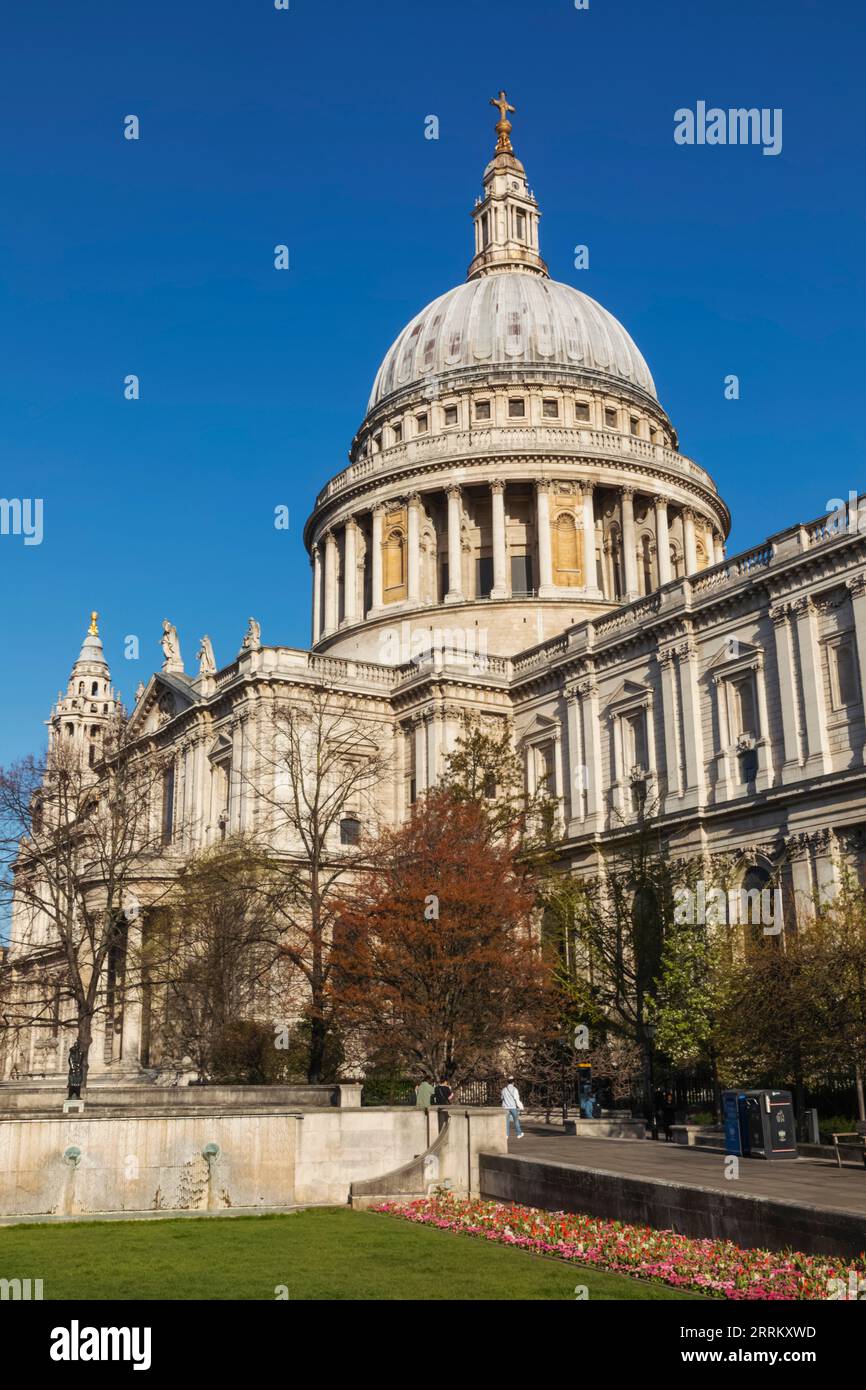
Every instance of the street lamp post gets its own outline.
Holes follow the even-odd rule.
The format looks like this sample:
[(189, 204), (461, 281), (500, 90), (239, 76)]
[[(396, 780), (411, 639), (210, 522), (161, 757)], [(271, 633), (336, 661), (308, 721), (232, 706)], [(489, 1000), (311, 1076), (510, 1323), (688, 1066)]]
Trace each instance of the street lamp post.
[(655, 1101), (654, 1056), (654, 1039), (657, 1026), (651, 1022), (645, 1025), (645, 1032), (647, 1040), (651, 1121), (651, 1136), (654, 1141), (658, 1141), (658, 1122)]

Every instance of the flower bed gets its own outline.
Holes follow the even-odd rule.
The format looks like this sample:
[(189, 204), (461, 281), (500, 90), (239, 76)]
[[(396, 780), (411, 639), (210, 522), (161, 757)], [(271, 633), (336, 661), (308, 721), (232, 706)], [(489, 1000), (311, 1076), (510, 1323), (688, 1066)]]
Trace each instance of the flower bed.
[(866, 1280), (866, 1255), (853, 1262), (832, 1257), (742, 1249), (729, 1241), (691, 1238), (673, 1232), (602, 1219), (578, 1213), (550, 1212), (518, 1205), (473, 1199), (459, 1199), (446, 1194), (406, 1203), (383, 1202), (372, 1209), (418, 1223), (507, 1245), (601, 1269), (662, 1283), (686, 1291), (733, 1300), (827, 1300), (833, 1278), (848, 1286), (851, 1271)]

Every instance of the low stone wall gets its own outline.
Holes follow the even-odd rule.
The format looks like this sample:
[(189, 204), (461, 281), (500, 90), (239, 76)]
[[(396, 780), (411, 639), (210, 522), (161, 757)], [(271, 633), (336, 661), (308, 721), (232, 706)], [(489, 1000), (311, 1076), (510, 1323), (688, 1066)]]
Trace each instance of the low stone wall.
[[(161, 1110), (206, 1107), (211, 1110), (231, 1108), (270, 1107), (277, 1109), (302, 1109), (337, 1106), (360, 1107), (362, 1086), (356, 1082), (324, 1085), (202, 1086), (167, 1087), (149, 1084), (122, 1085), (90, 1085), (83, 1095), (87, 1110), (138, 1110), (150, 1107)], [(0, 1085), (0, 1115), (18, 1113), (49, 1113), (61, 1110), (67, 1088), (5, 1083)]]
[[(438, 1131), (438, 1113), (413, 1107), (277, 1109), (270, 1107), (243, 1111), (181, 1106), (159, 1110), (148, 1105), (131, 1112), (95, 1113), (89, 1106), (82, 1114), (0, 1117), (0, 1216), (84, 1216), (107, 1213), (282, 1208), (308, 1204), (346, 1204), (352, 1183), (375, 1178), (411, 1162), (427, 1150)], [(453, 1109), (447, 1173), (479, 1190), (478, 1150), (505, 1143), (503, 1112)]]
[(634, 1140), (644, 1140), (646, 1136), (646, 1125), (644, 1121), (631, 1118), (623, 1119), (588, 1119), (576, 1117), (565, 1121), (563, 1128), (564, 1134), (587, 1138), (604, 1138)]
[(507, 1153), (507, 1139), (502, 1108), (466, 1109), (459, 1107), (443, 1107), (427, 1113), (434, 1119), (438, 1116), (439, 1131), (425, 1150), (407, 1163), (373, 1178), (353, 1181), (349, 1199), (354, 1207), (365, 1207), (389, 1199), (411, 1200), (427, 1196), (437, 1188), (445, 1188), (459, 1195), (477, 1194), (480, 1189), (480, 1152)]
[(751, 1195), (742, 1195), (659, 1180), (504, 1156), (481, 1154), (481, 1194), (486, 1197), (551, 1210), (564, 1210), (675, 1231), (690, 1237), (728, 1239), (745, 1248), (796, 1249), (804, 1252), (855, 1258), (866, 1246), (866, 1216)]

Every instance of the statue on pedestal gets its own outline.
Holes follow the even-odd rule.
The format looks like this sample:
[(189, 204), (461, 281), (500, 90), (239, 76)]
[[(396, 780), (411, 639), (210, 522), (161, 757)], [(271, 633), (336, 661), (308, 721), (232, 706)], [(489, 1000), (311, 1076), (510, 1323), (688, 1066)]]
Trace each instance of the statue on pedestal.
[(77, 1038), (70, 1048), (68, 1059), (68, 1086), (67, 1099), (81, 1099), (81, 1088), (83, 1081), (83, 1069), (80, 1044)]

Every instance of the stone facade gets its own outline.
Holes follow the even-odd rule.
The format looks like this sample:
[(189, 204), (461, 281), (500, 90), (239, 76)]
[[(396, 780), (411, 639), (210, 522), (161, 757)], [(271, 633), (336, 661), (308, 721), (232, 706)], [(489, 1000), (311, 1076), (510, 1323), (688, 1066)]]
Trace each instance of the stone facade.
[[(186, 674), (175, 629), (164, 625), (164, 665), (137, 694), (132, 727), (173, 757), (164, 854), (153, 874), (163, 882), (189, 854), (234, 833), (255, 832), (274, 791), (263, 754), (276, 738), (273, 711), (280, 699), (302, 703), (322, 689), (360, 721), (371, 744), (389, 752), (393, 774), (370, 805), (349, 808), (361, 824), (396, 824), (439, 775), (466, 713), (509, 724), (525, 760), (528, 789), (543, 787), (556, 802), (567, 871), (593, 873), (601, 846), (628, 832), (649, 798), (683, 854), (737, 853), (753, 885), (781, 864), (794, 906), (832, 888), (846, 857), (861, 862), (866, 781), (866, 539), (858, 507), (784, 530), (740, 555), (725, 557), (729, 513), (708, 473), (682, 455), (643, 358), (622, 326), (586, 295), (550, 281), (538, 249), (538, 212), (523, 170), (501, 131), (474, 214), (475, 250), (468, 282), (424, 310), (400, 336), (384, 361), (347, 467), (322, 488), (304, 534), (312, 565), (312, 650), (265, 645), (253, 619), (236, 660), (218, 670), (209, 639), (201, 639), (198, 674)], [(98, 636), (92, 630), (51, 721), (52, 738), (76, 738), (87, 757), (114, 699)], [(132, 1002), (94, 1051), (91, 1075), (123, 1075), (147, 1062), (141, 1006)], [(61, 1072), (57, 1044), (35, 1035), (0, 1060), (0, 1075), (39, 1076)], [(35, 940), (11, 953), (18, 969), (51, 945)]]

